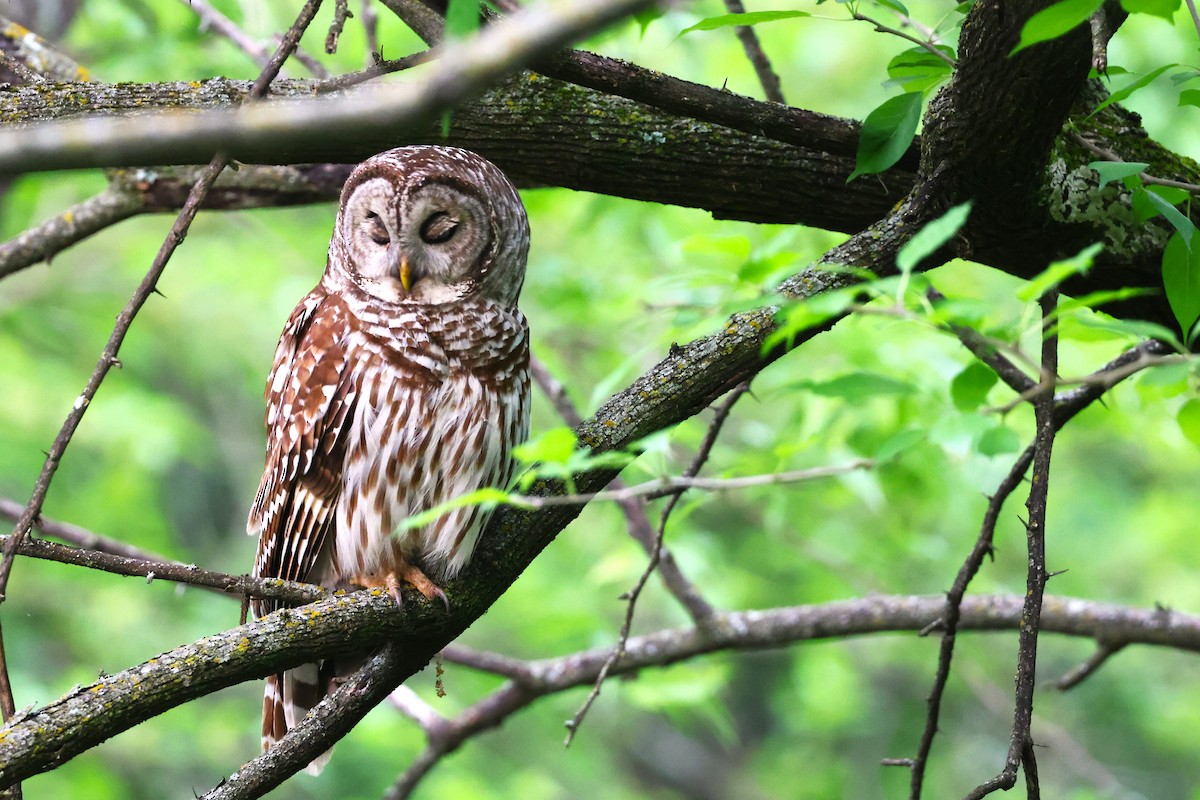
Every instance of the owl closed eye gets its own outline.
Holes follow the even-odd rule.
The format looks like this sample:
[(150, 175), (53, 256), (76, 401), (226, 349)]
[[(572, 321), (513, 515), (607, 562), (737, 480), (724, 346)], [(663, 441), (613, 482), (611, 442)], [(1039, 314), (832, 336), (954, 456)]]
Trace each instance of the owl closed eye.
[(346, 232), (350, 240), (348, 269), (366, 292), (392, 303), (447, 303), (466, 295), (490, 269), (492, 256), (493, 233), (487, 201), (474, 191), (434, 179), (400, 192), (385, 178), (371, 178), (355, 188), (348, 199), (344, 214), (352, 229)]

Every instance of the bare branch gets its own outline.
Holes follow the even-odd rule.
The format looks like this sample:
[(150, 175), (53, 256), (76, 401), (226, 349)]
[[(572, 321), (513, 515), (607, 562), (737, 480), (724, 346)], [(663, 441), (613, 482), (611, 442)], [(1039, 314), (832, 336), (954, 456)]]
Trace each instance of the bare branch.
[(1056, 686), (1059, 690), (1065, 691), (1074, 688), (1096, 672), (1112, 656), (1124, 649), (1125, 644), (1112, 645), (1099, 641), (1096, 651), (1084, 662), (1065, 674), (1057, 681)]
[(375, 87), (316, 102), (255, 104), (238, 109), (236, 113), (211, 111), (184, 115), (147, 115), (136, 119), (110, 118), (69, 121), (38, 126), (37, 131), (0, 132), (0, 171), (11, 172), (117, 163), (171, 162), (199, 149), (236, 151), (250, 143), (270, 139), (277, 151), (286, 152), (289, 145), (306, 141), (358, 137), (370, 130), (394, 132), (397, 126), (432, 120), (441, 111), (470, 96), (502, 76), (577, 37), (592, 32), (651, 4), (652, 0), (579, 0), (568, 4), (553, 4), (514, 15), (510, 24), (492, 26), (470, 39), (445, 45), (437, 70), (420, 82)]
[[(624, 659), (610, 670), (613, 676), (677, 662), (706, 650), (716, 641), (724, 642), (714, 650), (744, 649), (738, 630), (764, 647), (777, 647), (789, 643), (880, 632), (869, 619), (873, 613), (889, 624), (899, 616), (911, 623), (904, 630), (919, 631), (941, 614), (944, 601), (937, 597), (879, 596), (857, 600), (752, 612), (715, 612), (712, 627), (669, 630), (629, 639)], [(388, 800), (406, 799), (439, 760), (479, 734), (500, 726), (505, 719), (547, 695), (594, 683), (611, 653), (606, 647), (561, 657), (524, 663), (521, 679), (514, 679), (452, 719), (440, 719), (426, 730), (429, 744), (387, 794)], [(1179, 626), (1178, 612), (1158, 610), (1133, 611), (1110, 605), (1050, 596), (1044, 599), (1042, 631), (1097, 638), (1121, 628), (1117, 641), (1130, 643), (1124, 635)], [(1011, 630), (1019, 627), (1022, 604), (1021, 597), (980, 595), (963, 600), (960, 630)], [(1196, 637), (1186, 649), (1200, 651), (1200, 618), (1193, 618), (1188, 635)]]
[(283, 738), (203, 796), (203, 800), (249, 800), (260, 797), (282, 783), (347, 734), (359, 720), (387, 696), (402, 681), (409, 664), (403, 645), (398, 643), (387, 643), (352, 676), (323, 698), (310, 714), (293, 726)]
[[(210, 30), (227, 39), (249, 56), (256, 66), (263, 68), (268, 64), (272, 53), (269, 49), (247, 34), (230, 19), (214, 7), (206, 0), (180, 0), (199, 16), (201, 30)], [(297, 43), (293, 55), (317, 78), (329, 78), (329, 72), (318, 61), (304, 53)]]
[[(694, 585), (682, 572), (669, 549), (660, 544), (658, 548), (659, 556), (659, 572), (664, 584), (698, 624), (712, 612), (712, 607), (701, 595)], [(550, 401), (564, 421), (572, 427), (579, 427), (584, 421), (567, 394), (565, 388), (546, 368), (538, 358), (530, 359), (530, 370), (535, 382)], [(630, 497), (616, 500), (626, 519), (627, 528), (631, 536), (641, 544), (649, 555), (655, 548), (656, 536), (650, 524), (643, 498)], [(618, 478), (608, 485), (612, 490), (621, 491), (626, 485)]]
[[(120, 575), (144, 577), (147, 583), (159, 579), (216, 590), (224, 594), (272, 598), (295, 604), (309, 603), (326, 596), (328, 592), (320, 586), (271, 578), (258, 578), (250, 576), (235, 576), (203, 569), (193, 564), (126, 556), (102, 551), (62, 545), (28, 537), (15, 546), (17, 555), (88, 568)], [(12, 536), (0, 536), (0, 541), (6, 546)]]
[[(619, 634), (618, 641), (599, 673), (591, 690), (578, 710), (566, 723), (567, 733), (564, 746), (570, 746), (583, 720), (600, 693), (603, 684), (610, 671), (622, 659), (630, 635), (637, 603), (646, 584), (660, 562), (666, 525), (682, 494), (678, 492), (672, 495), (662, 511), (659, 524), (651, 545), (648, 563), (632, 589), (624, 595), (627, 605), (625, 617)], [(743, 382), (733, 389), (724, 401), (718, 406), (699, 449), (682, 477), (685, 480), (693, 480), (707, 461), (719, 435), (734, 405), (749, 389), (749, 382)], [(711, 613), (698, 620), (697, 624), (706, 624)]]
[[(786, 103), (779, 78), (774, 71), (753, 27), (749, 26), (736, 26), (735, 33), (754, 69), (768, 101), (779, 103)], [(725, 8), (732, 14), (745, 13), (745, 8), (741, 0), (724, 0)]]
[(140, 195), (120, 187), (109, 186), (105, 191), (67, 209), (55, 217), (23, 232), (14, 238), (0, 245), (0, 279), (26, 267), (51, 258), (68, 247), (118, 222), (141, 213), (145, 208), (144, 200)]

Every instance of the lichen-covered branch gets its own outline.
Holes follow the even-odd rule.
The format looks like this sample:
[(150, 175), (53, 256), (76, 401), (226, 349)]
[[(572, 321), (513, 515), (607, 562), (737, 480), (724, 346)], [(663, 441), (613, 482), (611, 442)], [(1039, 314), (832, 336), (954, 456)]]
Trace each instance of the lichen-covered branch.
[[(280, 610), (264, 618), (175, 649), (145, 663), (78, 688), (46, 706), (24, 712), (0, 731), (0, 785), (7, 785), (56, 766), (108, 738), (173, 707), (223, 688), (336, 653), (376, 647), (388, 641), (402, 641), (413, 672), (460, 628), (463, 615), (422, 602), (414, 591), (401, 616), (385, 591), (366, 591), (332, 597), (304, 607)], [(705, 627), (668, 630), (630, 639), (619, 672), (669, 664), (718, 650), (775, 648), (801, 641), (923, 629), (943, 611), (943, 597), (877, 596), (858, 600), (756, 611), (717, 613)], [(1149, 644), (1200, 652), (1200, 618), (1163, 609), (1139, 609), (1069, 598), (1046, 597), (1042, 631), (1131, 644)], [(530, 664), (533, 687), (543, 694), (591, 682), (609, 654), (607, 647)], [(964, 601), (960, 630), (1014, 630), (1020, 622), (1021, 597), (979, 596)]]

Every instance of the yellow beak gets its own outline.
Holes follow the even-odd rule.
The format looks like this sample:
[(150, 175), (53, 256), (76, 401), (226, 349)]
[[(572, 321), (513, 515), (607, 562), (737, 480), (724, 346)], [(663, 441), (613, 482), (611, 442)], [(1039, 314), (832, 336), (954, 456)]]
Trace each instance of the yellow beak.
[(401, 258), (399, 278), (402, 285), (406, 293), (411, 292), (411, 269), (406, 255), (402, 255)]

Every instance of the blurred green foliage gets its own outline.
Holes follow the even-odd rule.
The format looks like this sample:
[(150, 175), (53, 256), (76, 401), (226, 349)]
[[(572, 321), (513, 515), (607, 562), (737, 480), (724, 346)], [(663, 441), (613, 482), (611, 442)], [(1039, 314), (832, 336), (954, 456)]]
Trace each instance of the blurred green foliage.
[[(807, 467), (896, 451), (878, 470), (819, 482), (684, 499), (668, 529), (668, 545), (711, 602), (728, 610), (814, 603), (878, 593), (944, 592), (976, 534), (986, 498), (1032, 431), (1030, 411), (990, 412), (1012, 395), (986, 378), (957, 343), (917, 314), (884, 314), (892, 300), (881, 296), (867, 313), (848, 319), (763, 373), (736, 409), (705, 473), (731, 476)], [(897, 634), (751, 654), (719, 654), (608, 684), (571, 749), (562, 749), (563, 726), (584, 698), (583, 689), (547, 698), (445, 760), (417, 794), (437, 798), (879, 798), (905, 795), (908, 772), (878, 763), (915, 750), (937, 647), (935, 639)], [(121, 360), (93, 403), (55, 479), (45, 513), (184, 561), (235, 573), (249, 570), (255, 545), (242, 531), (262, 465), (262, 387), (282, 322), (323, 268), (332, 206), (201, 215), (127, 339)], [(842, 239), (830, 232), (715, 221), (702, 212), (547, 189), (525, 192), (534, 241), (524, 299), (537, 353), (586, 413), (662, 356), (668, 345), (717, 329), (730, 309), (760, 303), (774, 284)], [(1137, 377), (1082, 415), (1056, 443), (1048, 546), (1052, 593), (1200, 612), (1199, 546), (1193, 512), (1200, 457), (1174, 416), (1196, 393), (1189, 370), (1175, 367)], [(95, 363), (114, 320), (172, 223), (161, 215), (126, 222), (0, 284), (0, 494), (24, 501), (55, 433)], [(1194, 655), (1133, 648), (1070, 694), (1039, 693), (1034, 727), (1045, 797), (1086, 798), (1200, 798), (1200, 690)], [(19, 706), (46, 702), (103, 671), (116, 671), (238, 622), (237, 600), (41, 562), (20, 561), (5, 604), (5, 635)], [(535, 659), (613, 643), (644, 557), (612, 505), (590, 507), (462, 640), (472, 646)], [(27, 797), (182, 798), (208, 789), (258, 751), (259, 685), (249, 683), (203, 699), (150, 721), (26, 785)], [(254, 76), (256, 67), (225, 39), (201, 32), (186, 5), (165, 0), (87, 3), (64, 44), (102, 80), (137, 81)], [(781, 4), (814, 13), (758, 28), (793, 105), (860, 119), (889, 96), (888, 64), (912, 45), (846, 21), (839, 6)], [(958, 796), (1001, 767), (1010, 721), (1016, 635), (963, 635), (929, 778), (929, 797)], [(753, 96), (758, 88), (730, 28), (677, 36), (724, 7), (708, 0), (597, 37), (591, 46), (654, 68)], [(342, 744), (322, 777), (298, 776), (271, 797), (376, 799), (423, 746), (418, 730), (388, 706), (374, 711)], [(1016, 298), (1023, 284), (979, 265), (956, 262), (930, 273), (928, 280), (987, 331), (1035, 346), (1036, 309)], [(99, 190), (103, 178), (84, 173), (24, 177), (4, 197), (0, 234), (9, 237)], [(1139, 14), (1116, 37), (1111, 60), (1142, 72), (1195, 46), (1190, 33)], [(1188, 155), (1200, 155), (1194, 107), (1175, 109), (1171, 86), (1150, 86), (1131, 99), (1153, 134)], [(1084, 375), (1131, 344), (1131, 337), (1086, 326), (1087, 311), (1064, 321), (1063, 376)], [(984, 565), (974, 591), (1024, 592), (1020, 496), (1003, 514), (995, 563)], [(708, 414), (655, 439), (627, 475), (633, 480), (681, 472), (704, 435)], [(452, 716), (500, 683), (496, 678), (448, 665), (445, 698), (436, 698), (430, 670), (409, 683), (440, 712)], [(287, 27), (295, 2), (233, 3), (215, 3), (260, 41)], [(639, 607), (635, 633), (687, 623), (659, 585), (652, 581)], [(1039, 667), (1051, 679), (1090, 654), (1092, 643), (1045, 637)], [(329, 66), (348, 71), (367, 62), (361, 26), (351, 21)], [(417, 48), (416, 40), (381, 8), (381, 41), (389, 58)], [(534, 432), (562, 425), (541, 396), (534, 398)], [(934, 3), (912, 3), (911, 14), (933, 25), (946, 10)], [(308, 38), (317, 52), (328, 7)]]

